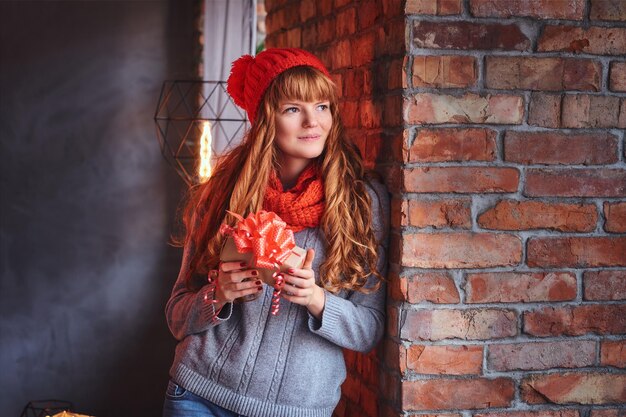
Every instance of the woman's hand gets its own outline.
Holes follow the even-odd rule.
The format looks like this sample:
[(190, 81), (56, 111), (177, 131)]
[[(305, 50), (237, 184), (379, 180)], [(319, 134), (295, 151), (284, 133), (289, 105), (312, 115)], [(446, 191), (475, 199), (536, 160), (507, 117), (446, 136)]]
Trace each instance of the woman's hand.
[(283, 274), (285, 279), (285, 284), (281, 292), (281, 296), (291, 302), (305, 306), (314, 317), (321, 319), (322, 314), (325, 303), (325, 295), (323, 289), (316, 284), (314, 272), (312, 268), (312, 264), (315, 254), (314, 249), (308, 249), (302, 269), (289, 269), (289, 273)]
[[(243, 262), (236, 261), (234, 262), (222, 262), (219, 267), (215, 291), (215, 298), (218, 304), (218, 308), (228, 302), (232, 302), (234, 299), (248, 295), (255, 294), (262, 291), (262, 283), (258, 275), (258, 271), (253, 269), (244, 269), (247, 265)], [(243, 282), (246, 279), (251, 280)]]

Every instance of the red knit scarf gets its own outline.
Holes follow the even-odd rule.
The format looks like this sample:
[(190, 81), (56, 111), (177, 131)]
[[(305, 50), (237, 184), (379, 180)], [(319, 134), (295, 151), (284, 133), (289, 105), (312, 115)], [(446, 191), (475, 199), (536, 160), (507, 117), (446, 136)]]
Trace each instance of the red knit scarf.
[(291, 228), (295, 232), (302, 230), (309, 227), (314, 227), (318, 226), (325, 208), (324, 188), (317, 162), (312, 162), (301, 172), (294, 187), (286, 191), (283, 190), (282, 184), (275, 170), (272, 170), (264, 198), (263, 205), (264, 210), (274, 212), (280, 216)]

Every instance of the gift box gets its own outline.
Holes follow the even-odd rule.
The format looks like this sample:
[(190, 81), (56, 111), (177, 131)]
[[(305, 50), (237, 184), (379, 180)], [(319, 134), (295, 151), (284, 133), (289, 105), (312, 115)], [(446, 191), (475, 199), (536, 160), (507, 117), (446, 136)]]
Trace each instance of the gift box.
[[(259, 279), (274, 288), (272, 314), (276, 314), (278, 310), (280, 292), (284, 284), (284, 279), (282, 274), (287, 272), (289, 268), (302, 268), (306, 255), (306, 250), (296, 246), (293, 232), (286, 223), (275, 213), (262, 210), (257, 213), (250, 213), (245, 219), (236, 213), (228, 212), (237, 218), (238, 222), (234, 227), (224, 224), (220, 227), (220, 233), (227, 235), (219, 256), (222, 262), (237, 261), (247, 262), (248, 268), (253, 268), (259, 270)], [(257, 298), (260, 294), (254, 294), (239, 301), (249, 301)]]
[(302, 268), (307, 251), (297, 246), (295, 246), (291, 249), (287, 258), (278, 266), (278, 270), (274, 268), (258, 267), (255, 262), (255, 254), (252, 252), (239, 252), (236, 243), (232, 236), (228, 236), (222, 248), (220, 255), (221, 262), (240, 261), (245, 262), (251, 268), (256, 268), (259, 272), (259, 279), (268, 285), (273, 286), (275, 282), (274, 275), (277, 272), (281, 272), (286, 273), (289, 268)]

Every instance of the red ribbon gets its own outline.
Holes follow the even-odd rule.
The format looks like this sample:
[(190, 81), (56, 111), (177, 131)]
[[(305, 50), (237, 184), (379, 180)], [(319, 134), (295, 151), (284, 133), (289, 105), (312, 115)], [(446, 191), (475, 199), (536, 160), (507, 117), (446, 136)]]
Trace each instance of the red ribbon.
[(227, 212), (236, 217), (239, 221), (235, 228), (223, 223), (220, 228), (220, 233), (232, 236), (239, 253), (253, 252), (253, 266), (277, 270), (273, 273), (274, 283), (274, 288), (271, 307), (271, 315), (277, 315), (279, 311), (280, 297), (281, 291), (284, 285), (284, 277), (280, 272), (280, 266), (288, 257), (292, 250), (296, 246), (293, 232), (281, 218), (275, 213), (262, 210), (257, 213), (250, 213), (246, 219), (239, 215), (227, 210)]
[(275, 213), (262, 210), (257, 213), (251, 213), (245, 219), (241, 216), (226, 210), (240, 221), (234, 228), (226, 224), (222, 224), (219, 231), (223, 234), (227, 234), (232, 236), (239, 253), (247, 253), (251, 251), (254, 255), (252, 266), (271, 269), (278, 269), (290, 254), (292, 249), (296, 246), (293, 232), (283, 220)]

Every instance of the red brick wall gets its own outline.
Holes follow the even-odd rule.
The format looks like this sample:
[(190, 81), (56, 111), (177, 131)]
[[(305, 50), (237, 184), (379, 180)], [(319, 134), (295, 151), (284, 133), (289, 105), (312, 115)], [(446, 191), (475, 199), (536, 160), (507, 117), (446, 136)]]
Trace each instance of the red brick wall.
[[(298, 47), (306, 49), (318, 55), (328, 68), (341, 93), (340, 104), (344, 126), (349, 137), (357, 144), (369, 167), (397, 164), (389, 152), (383, 151), (383, 145), (391, 146), (393, 136), (401, 136), (404, 129), (402, 121), (402, 97), (406, 86), (403, 82), (403, 67), (405, 60), (405, 17), (401, 1), (366, 0), (357, 2), (348, 0), (297, 1), (265, 0), (267, 36), (266, 47)], [(379, 376), (382, 372), (383, 343), (368, 355), (344, 351), (349, 374), (342, 388), (343, 397), (335, 412), (336, 417), (352, 416), (375, 417), (379, 416), (378, 403), (381, 398), (379, 391)]]
[(408, 0), (404, 2), (331, 0), (303, 2), (268, 1), (268, 46), (299, 46), (321, 55), (343, 92), (342, 113), (351, 137), (359, 144), (369, 164), (384, 173), (393, 196), (387, 336), (381, 347), (368, 356), (345, 353), (350, 371), (336, 416), (390, 416), (415, 414), (493, 417), (502, 415), (590, 417), (621, 416), (626, 397), (626, 9), (625, 0)]

